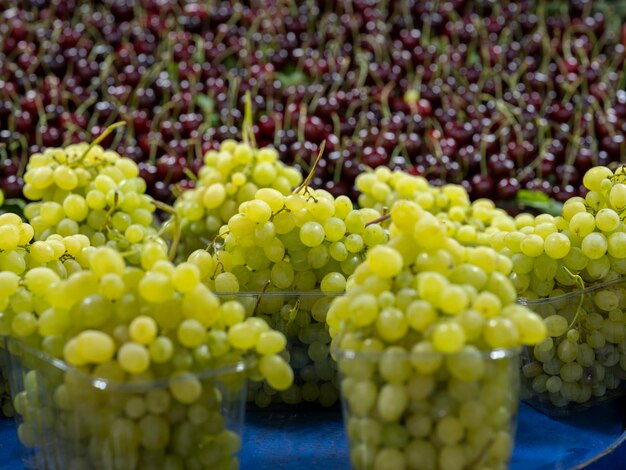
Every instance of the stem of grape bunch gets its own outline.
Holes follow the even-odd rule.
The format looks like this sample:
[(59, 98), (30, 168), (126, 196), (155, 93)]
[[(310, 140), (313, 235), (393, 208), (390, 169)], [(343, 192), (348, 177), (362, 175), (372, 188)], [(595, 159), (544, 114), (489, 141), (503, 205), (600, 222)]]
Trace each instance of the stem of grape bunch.
[[(582, 305), (584, 300), (584, 294), (581, 294), (574, 317), (568, 327), (568, 330), (572, 328), (572, 326), (578, 321), (579, 314), (582, 309)], [(575, 283), (579, 286), (582, 291), (586, 287), (584, 281), (580, 275), (573, 274), (568, 268), (564, 267), (563, 268), (572, 277)]]
[(174, 208), (174, 207), (157, 200), (151, 200), (152, 204), (157, 208), (171, 215), (174, 225), (174, 233), (171, 245), (169, 251), (169, 257), (170, 261), (174, 261), (177, 251), (181, 236), (181, 223), (180, 216)]
[(315, 173), (315, 171), (320, 161), (326, 146), (326, 139), (321, 144), (318, 154), (307, 176), (304, 180), (299, 186), (294, 189), (293, 193), (296, 194), (303, 190), (307, 188)]
[(245, 98), (245, 103), (244, 116), (242, 126), (242, 138), (243, 142), (255, 148), (256, 148), (256, 142), (253, 130), (253, 121), (252, 102), (251, 95), (250, 91), (246, 91)]
[(126, 121), (119, 121), (108, 126), (96, 139), (94, 139), (85, 151), (78, 160), (71, 163), (77, 164), (81, 163), (86, 157), (92, 149), (106, 138), (110, 134), (116, 129), (126, 125)]
[(367, 227), (374, 224), (381, 223), (391, 218), (391, 213), (387, 213), (383, 215), (366, 223), (365, 226)]

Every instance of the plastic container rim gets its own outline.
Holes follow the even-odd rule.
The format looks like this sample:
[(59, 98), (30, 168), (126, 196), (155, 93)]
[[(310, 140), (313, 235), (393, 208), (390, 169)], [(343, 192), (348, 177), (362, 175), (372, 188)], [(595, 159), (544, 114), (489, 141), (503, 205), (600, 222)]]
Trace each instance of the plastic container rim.
[(515, 303), (528, 306), (539, 305), (551, 303), (573, 298), (605, 288), (619, 283), (626, 282), (626, 277), (621, 277), (602, 283), (593, 285), (574, 291), (551, 297), (547, 297), (540, 299), (530, 299), (518, 298)]
[[(451, 353), (429, 352), (411, 352), (413, 351), (387, 353), (384, 351), (379, 352), (369, 351), (362, 351), (350, 349), (331, 348), (331, 354), (336, 360), (345, 359), (352, 359), (363, 358), (373, 360), (378, 359), (384, 355), (386, 357), (395, 357), (399, 358), (406, 357), (440, 357), (444, 358), (469, 356), (469, 354), (463, 352)], [(513, 347), (511, 348), (500, 348), (489, 350), (484, 350), (476, 349), (482, 358), (488, 360), (497, 360), (520, 357), (523, 347)]]
[(91, 375), (80, 370), (61, 359), (54, 357), (49, 354), (32, 347), (20, 340), (12, 337), (1, 337), (1, 344), (7, 349), (6, 353), (12, 356), (16, 356), (10, 349), (15, 346), (22, 352), (30, 354), (62, 372), (70, 374), (86, 382), (89, 386), (103, 391), (118, 392), (133, 392), (138, 393), (147, 391), (157, 388), (166, 388), (171, 384), (187, 380), (189, 373), (199, 380), (208, 379), (216, 379), (231, 374), (242, 373), (250, 367), (252, 360), (248, 358), (234, 363), (228, 366), (205, 369), (198, 371), (184, 371), (180, 374), (165, 378), (139, 380), (135, 382), (117, 382), (104, 378)]
[(344, 295), (346, 292), (322, 292), (321, 290), (315, 291), (316, 290), (306, 291), (279, 291), (248, 291), (226, 292), (215, 292), (214, 294), (218, 297), (260, 297), (264, 296), (271, 297), (279, 297), (283, 296), (292, 297), (338, 297)]

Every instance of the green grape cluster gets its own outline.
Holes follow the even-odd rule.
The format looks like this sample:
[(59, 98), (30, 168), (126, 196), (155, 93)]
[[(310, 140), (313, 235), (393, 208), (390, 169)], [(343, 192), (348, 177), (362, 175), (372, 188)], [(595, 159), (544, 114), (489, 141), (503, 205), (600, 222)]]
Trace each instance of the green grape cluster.
[(277, 151), (271, 147), (257, 149), (250, 144), (229, 139), (221, 143), (219, 150), (208, 151), (204, 157), (204, 165), (199, 172), (199, 177), (195, 188), (183, 192), (173, 205), (182, 219), (182, 232), (180, 250), (181, 256), (186, 257), (194, 250), (208, 246), (218, 234), (220, 227), (236, 214), (241, 203), (254, 199), (255, 194), (259, 188), (271, 188), (287, 196), (293, 188), (302, 182), (302, 175), (295, 168), (287, 166), (279, 160)]
[(626, 379), (626, 323), (623, 312), (626, 308), (626, 301), (624, 279), (619, 279), (590, 288), (583, 289), (578, 292), (537, 301), (528, 301), (527, 305), (543, 317), (547, 327), (549, 337), (529, 350), (523, 361), (523, 384), (524, 398), (540, 406), (547, 406), (550, 411), (580, 407), (585, 407), (597, 401), (616, 396), (620, 393), (620, 387)]
[[(34, 303), (27, 289), (23, 284), (23, 277), (29, 269), (48, 268), (62, 277), (81, 268), (73, 256), (90, 243), (86, 237), (77, 235), (64, 238), (58, 235), (52, 235), (45, 241), (32, 241), (34, 230), (18, 216), (12, 213), (0, 214), (0, 313), (0, 335), (5, 336), (14, 331), (32, 331)], [(2, 363), (1, 397), (2, 415), (12, 416), (14, 412), (10, 397), (9, 385), (7, 379), (7, 365)], [(18, 312), (17, 316), (11, 313)]]
[(241, 204), (237, 212), (220, 231), (220, 239), (224, 241), (217, 255), (223, 258), (220, 262), (214, 261), (211, 267), (215, 266), (210, 284), (215, 292), (225, 294), (239, 291), (239, 297), (256, 296), (256, 301), (249, 306), (248, 313), (266, 321), (287, 336), (289, 359), (297, 374), (294, 386), (280, 394), (268, 387), (257, 386), (249, 396), (258, 406), (266, 406), (275, 401), (282, 401), (291, 404), (303, 401), (320, 403), (328, 407), (338, 400), (334, 364), (329, 354), (330, 338), (325, 320), (330, 301), (344, 292), (347, 279), (361, 263), (367, 250), (388, 240), (386, 230), (376, 222), (382, 215), (373, 209), (355, 209), (347, 197), (341, 196), (336, 199), (324, 190), (312, 190), (303, 185), (287, 196), (273, 188), (260, 188), (252, 199)]
[(369, 249), (365, 260), (348, 279), (345, 295), (333, 300), (327, 318), (341, 374), (341, 390), (347, 412), (352, 464), (356, 469), (403, 468), (506, 468), (512, 449), (511, 425), (516, 410), (518, 369), (517, 352), (519, 346), (537, 344), (545, 338), (547, 328), (539, 316), (516, 302), (516, 292), (509, 278), (511, 263), (508, 258), (485, 246), (467, 247), (447, 236), (445, 223), (413, 201), (399, 200), (392, 206), (389, 242)]
[(137, 164), (133, 160), (121, 156), (113, 151), (104, 149), (98, 145), (80, 143), (61, 148), (51, 148), (31, 156), (24, 177), (24, 196), (31, 201), (24, 209), (24, 214), (34, 229), (36, 240), (42, 240), (53, 234), (64, 236), (83, 234), (89, 237), (92, 246), (110, 245), (124, 251), (156, 233), (154, 226), (155, 205), (152, 198), (145, 193), (146, 183), (139, 175)]
[[(14, 413), (7, 374), (7, 368), (5, 364), (0, 363), (0, 415), (7, 417), (12, 417)], [(1, 189), (0, 192), (0, 209), (4, 203), (4, 195)], [(0, 340), (0, 347), (4, 346)], [(18, 238), (18, 246), (20, 242)], [(2, 353), (1, 349), (0, 353)]]
[[(143, 243), (134, 265), (127, 262), (119, 251), (108, 246), (93, 247), (85, 235), (77, 234), (63, 238), (58, 235), (10, 250), (28, 261), (43, 243), (60, 252), (59, 264), (75, 264), (71, 270), (41, 260), (18, 273), (6, 270), (0, 272), (0, 299), (6, 304), (0, 322), (2, 333), (18, 340), (20, 346), (39, 352), (19, 366), (27, 370), (22, 389), (16, 391), (14, 404), (21, 421), (18, 432), (21, 441), (28, 446), (41, 445), (41, 436), (55, 435), (59, 447), (80, 449), (80, 456), (72, 468), (107, 468), (107, 461), (116, 468), (154, 468), (149, 462), (169, 462), (172, 468), (236, 468), (239, 437), (225, 427), (225, 407), (234, 404), (227, 396), (241, 394), (245, 376), (242, 367), (253, 380), (265, 380), (278, 391), (290, 388), (294, 374), (283, 357), (286, 339), (260, 318), (246, 318), (244, 306), (233, 300), (221, 300), (202, 282), (201, 259), (197, 256), (178, 264), (170, 262), (164, 241), (148, 240)], [(32, 236), (33, 229), (19, 229), (18, 216), (4, 215), (0, 217), (0, 232), (10, 225)], [(61, 359), (71, 370), (63, 375), (52, 363)], [(212, 372), (229, 371), (222, 377)], [(42, 394), (52, 398), (41, 402)], [(12, 357), (28, 357), (27, 352)]]
[[(462, 186), (454, 184), (447, 184), (441, 187), (432, 186), (426, 179), (420, 176), (415, 176), (399, 170), (393, 171), (386, 167), (379, 167), (372, 171), (363, 173), (356, 178), (356, 185), (360, 192), (358, 202), (360, 207), (374, 208), (383, 213), (399, 199), (409, 200), (419, 204), (421, 208), (435, 215), (445, 223), (447, 235), (465, 244), (489, 245), (490, 235), (495, 232), (507, 232), (515, 230), (517, 226), (516, 221), (502, 209), (496, 208), (492, 200), (482, 199), (471, 202), (468, 194)], [(529, 217), (526, 213), (523, 218)]]
[[(32, 450), (30, 463), (40, 468), (89, 470), (120, 469), (185, 469), (202, 470), (208, 468), (235, 470), (240, 467), (236, 455), (241, 445), (235, 418), (240, 404), (237, 399), (241, 389), (242, 373), (235, 368), (223, 370), (218, 374), (196, 376), (183, 372), (166, 382), (148, 377), (139, 382), (118, 384), (91, 377), (78, 371), (64, 372), (51, 363), (50, 358), (25, 347), (23, 343), (12, 345), (9, 339), (9, 346), (14, 353), (12, 367), (23, 374), (23, 383), (14, 401), (19, 423), (18, 436), (21, 443)], [(122, 374), (118, 369), (107, 368), (108, 378), (115, 380)]]
[(623, 220), (626, 215), (626, 173), (622, 167), (614, 172), (605, 167), (593, 167), (584, 176), (583, 183), (589, 191), (585, 198), (574, 197), (565, 202), (560, 216), (540, 215), (516, 231), (491, 235), (491, 245), (510, 257), (513, 266), (511, 277), (519, 296), (545, 318), (550, 337), (530, 350), (524, 373), (527, 388), (536, 399), (560, 407), (591, 402), (606, 396), (608, 390), (616, 389), (626, 377), (626, 317), (622, 314), (625, 306), (619, 282), (626, 273), (626, 225)]

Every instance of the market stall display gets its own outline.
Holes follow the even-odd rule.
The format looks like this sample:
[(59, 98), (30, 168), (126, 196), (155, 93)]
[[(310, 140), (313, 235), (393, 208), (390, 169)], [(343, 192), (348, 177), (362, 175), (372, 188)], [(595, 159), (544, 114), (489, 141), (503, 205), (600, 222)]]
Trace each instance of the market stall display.
[[(620, 410), (626, 384), (626, 227), (626, 84), (624, 2), (448, 0), (417, 1), (191, 2), (141, 0), (0, 2), (0, 408), (5, 417), (14, 417), (23, 464), (38, 469), (247, 468), (244, 412), (251, 413), (253, 431), (262, 416), (299, 417), (343, 412), (342, 464), (356, 469), (505, 468), (517, 466), (514, 445), (532, 445), (532, 436), (516, 436), (516, 418), (579, 422), (576, 413), (610, 422), (613, 439), (623, 431), (623, 422), (607, 419), (604, 409)], [(567, 464), (590, 466), (611, 454), (599, 447), (596, 456), (581, 453)], [(540, 418), (519, 399), (548, 415)]]

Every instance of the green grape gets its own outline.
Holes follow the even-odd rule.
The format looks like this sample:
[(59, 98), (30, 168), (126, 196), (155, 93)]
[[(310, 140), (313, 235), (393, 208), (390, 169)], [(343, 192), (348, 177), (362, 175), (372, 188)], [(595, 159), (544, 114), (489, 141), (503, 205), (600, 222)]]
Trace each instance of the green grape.
[(601, 183), (608, 177), (612, 176), (613, 172), (609, 169), (605, 167), (601, 166), (597, 166), (587, 171), (583, 177), (583, 183), (586, 188), (590, 190), (597, 191), (601, 190)]
[(617, 211), (622, 211), (626, 206), (626, 185), (621, 183), (615, 183), (611, 188), (609, 192), (609, 201), (612, 207)]
[(320, 245), (324, 241), (325, 235), (324, 228), (318, 223), (313, 221), (309, 221), (304, 223), (300, 229), (300, 241), (306, 246), (310, 247), (314, 247)]

